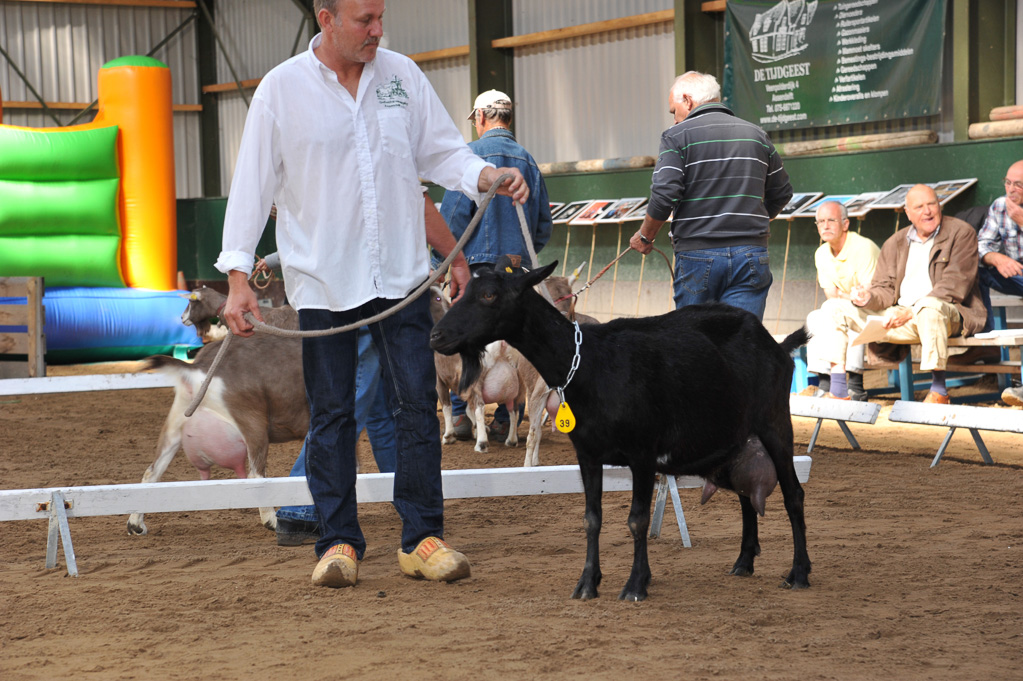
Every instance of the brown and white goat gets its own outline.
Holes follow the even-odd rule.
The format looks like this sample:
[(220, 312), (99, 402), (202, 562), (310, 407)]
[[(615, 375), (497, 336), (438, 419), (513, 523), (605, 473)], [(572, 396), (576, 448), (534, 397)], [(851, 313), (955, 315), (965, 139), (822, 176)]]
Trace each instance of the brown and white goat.
[[(211, 467), (217, 465), (234, 470), (238, 477), (264, 477), (269, 444), (303, 439), (308, 431), (309, 414), (304, 385), (301, 356), (301, 339), (260, 333), (250, 337), (235, 337), (221, 362), (203, 401), (190, 418), (183, 415), (204, 380), (223, 341), (214, 341), (201, 348), (192, 364), (165, 356), (153, 356), (146, 359), (143, 369), (154, 369), (170, 376), (174, 382), (174, 400), (159, 437), (156, 459), (145, 472), (141, 482), (157, 482), (179, 450), (183, 449), (190, 462), (198, 469), (201, 479), (208, 479)], [(215, 299), (224, 295), (205, 288), (188, 306), (198, 333), (200, 317), (208, 321), (220, 304)], [(280, 328), (298, 329), (298, 316), (291, 307), (263, 310), (264, 320)], [(142, 513), (131, 514), (127, 524), (129, 534), (147, 534)], [(262, 524), (271, 529), (277, 524), (273, 508), (260, 508)]]

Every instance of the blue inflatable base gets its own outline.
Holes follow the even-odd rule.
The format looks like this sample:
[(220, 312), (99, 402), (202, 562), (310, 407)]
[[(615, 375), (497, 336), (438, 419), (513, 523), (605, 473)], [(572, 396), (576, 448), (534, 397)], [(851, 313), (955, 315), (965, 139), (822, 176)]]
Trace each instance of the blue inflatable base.
[[(69, 363), (79, 361), (91, 361), (140, 359), (151, 354), (171, 351), (182, 346), (189, 348), (202, 345), (193, 328), (182, 324), (180, 318), (189, 302), (180, 296), (187, 291), (161, 291), (125, 288), (55, 287), (46, 290), (44, 297), (47, 362), (52, 363)], [(0, 304), (25, 305), (26, 298), (0, 298)], [(25, 327), (0, 326), (0, 332), (25, 332)]]

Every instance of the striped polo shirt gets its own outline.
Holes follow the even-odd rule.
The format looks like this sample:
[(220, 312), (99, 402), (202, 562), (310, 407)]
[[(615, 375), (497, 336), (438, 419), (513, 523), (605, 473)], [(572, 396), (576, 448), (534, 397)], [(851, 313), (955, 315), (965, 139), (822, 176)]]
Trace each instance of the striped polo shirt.
[(737, 117), (724, 105), (713, 102), (698, 106), (681, 122), (662, 133), (659, 154), (653, 175), (648, 213), (653, 219), (666, 220), (672, 215), (671, 236), (675, 252), (746, 245), (767, 246), (769, 222), (789, 201), (793, 192), (789, 179), (775, 148), (764, 130)]

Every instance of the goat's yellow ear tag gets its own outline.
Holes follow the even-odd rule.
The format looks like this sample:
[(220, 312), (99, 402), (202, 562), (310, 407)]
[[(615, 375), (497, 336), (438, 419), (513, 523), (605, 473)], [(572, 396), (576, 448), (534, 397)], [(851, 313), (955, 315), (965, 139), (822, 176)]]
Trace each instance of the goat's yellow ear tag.
[(567, 402), (561, 402), (556, 415), (555, 426), (560, 432), (568, 433), (572, 431), (576, 425), (576, 421), (573, 413)]
[(513, 269), (510, 267), (505, 267), (506, 274), (507, 273), (511, 274), (513, 273)]

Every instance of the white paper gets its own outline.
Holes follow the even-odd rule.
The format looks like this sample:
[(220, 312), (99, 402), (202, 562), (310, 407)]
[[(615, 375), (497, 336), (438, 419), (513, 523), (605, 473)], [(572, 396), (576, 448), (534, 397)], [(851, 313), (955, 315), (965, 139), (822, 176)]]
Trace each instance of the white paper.
[(887, 334), (887, 330), (884, 326), (885, 316), (871, 315), (867, 317), (867, 323), (865, 327), (853, 341), (852, 344), (854, 346), (883, 340)]

